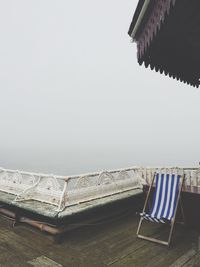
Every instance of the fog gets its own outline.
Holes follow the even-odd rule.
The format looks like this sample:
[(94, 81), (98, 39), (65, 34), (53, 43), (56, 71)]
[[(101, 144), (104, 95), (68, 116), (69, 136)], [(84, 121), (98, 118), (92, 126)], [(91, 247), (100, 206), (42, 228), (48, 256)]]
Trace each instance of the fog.
[(117, 1), (111, 0), (107, 1), (77, 0), (72, 1), (38, 0), (9, 0), (5, 1), (0, 0), (0, 75), (0, 166), (7, 168), (61, 174), (74, 174), (105, 169), (119, 168), (138, 165), (143, 166), (197, 166), (200, 159), (200, 145), (199, 141), (200, 131), (199, 115), (200, 107), (199, 103), (200, 97), (199, 90), (139, 66), (136, 57), (136, 45), (131, 43), (127, 33), (137, 2), (136, 0)]

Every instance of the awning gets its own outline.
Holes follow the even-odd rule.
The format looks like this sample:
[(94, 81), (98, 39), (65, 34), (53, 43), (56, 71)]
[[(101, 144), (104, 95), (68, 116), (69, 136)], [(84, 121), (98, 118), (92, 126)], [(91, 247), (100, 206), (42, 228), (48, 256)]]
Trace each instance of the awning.
[(200, 82), (200, 0), (139, 0), (132, 22), (129, 29), (129, 34), (137, 44), (138, 54), (138, 61), (141, 66), (144, 62), (145, 67), (149, 67), (164, 74), (191, 85), (198, 87)]

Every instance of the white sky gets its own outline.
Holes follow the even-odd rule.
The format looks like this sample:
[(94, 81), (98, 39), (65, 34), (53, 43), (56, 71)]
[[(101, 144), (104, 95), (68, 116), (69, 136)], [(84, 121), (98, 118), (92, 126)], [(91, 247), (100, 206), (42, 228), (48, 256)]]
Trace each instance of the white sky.
[(71, 1), (57, 0), (0, 0), (0, 124), (0, 165), (4, 167), (63, 174), (75, 174), (96, 170), (117, 168), (135, 165), (174, 165), (196, 166), (200, 160), (200, 124), (199, 120), (200, 102), (199, 90), (139, 66), (136, 59), (136, 46), (131, 43), (127, 33), (138, 0), (115, 1), (111, 0), (77, 0)]

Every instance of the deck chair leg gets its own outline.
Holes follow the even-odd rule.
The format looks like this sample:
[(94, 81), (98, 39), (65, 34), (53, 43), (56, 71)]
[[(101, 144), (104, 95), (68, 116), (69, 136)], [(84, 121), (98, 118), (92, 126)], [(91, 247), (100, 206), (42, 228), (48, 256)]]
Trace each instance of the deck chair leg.
[(176, 221), (177, 224), (186, 225), (186, 221), (184, 212), (183, 207), (182, 200), (180, 196), (180, 204), (179, 202), (180, 206), (180, 211), (181, 215), (180, 213), (181, 216), (180, 221)]
[[(151, 190), (153, 186), (154, 181), (156, 173), (155, 172), (150, 186), (147, 194), (143, 210), (143, 214), (145, 212), (148, 201), (150, 194)], [(142, 223), (143, 219), (140, 217), (140, 219), (138, 227), (136, 234), (138, 237), (139, 233)]]
[(172, 218), (170, 233), (169, 232), (168, 244), (168, 248), (170, 246), (173, 232), (175, 224), (176, 214), (173, 220)]
[[(183, 207), (183, 204), (182, 199), (180, 194), (179, 202), (180, 200), (179, 204), (180, 202), (180, 210), (182, 218), (182, 222), (180, 222), (180, 224), (185, 225), (186, 225), (186, 220)], [(183, 184), (184, 184), (185, 176), (184, 174), (182, 183), (181, 188), (180, 190), (182, 190)]]
[(183, 206), (182, 199), (180, 196), (180, 206), (182, 218), (183, 219), (183, 223), (185, 226), (186, 222)]
[(136, 234), (138, 237), (139, 233), (141, 226), (143, 220), (142, 219), (141, 217), (139, 223)]
[(170, 245), (172, 236), (174, 228), (174, 224), (175, 220), (173, 218), (171, 225), (171, 227), (168, 240), (168, 248)]
[[(176, 219), (177, 211), (179, 202), (182, 208), (181, 197), (181, 193), (185, 177), (185, 175), (183, 175), (179, 190), (177, 201), (174, 214), (175, 214), (174, 217), (171, 222), (171, 227), (168, 240), (168, 248), (170, 245), (172, 236), (174, 228), (174, 224)], [(183, 211), (181, 207), (182, 213)]]

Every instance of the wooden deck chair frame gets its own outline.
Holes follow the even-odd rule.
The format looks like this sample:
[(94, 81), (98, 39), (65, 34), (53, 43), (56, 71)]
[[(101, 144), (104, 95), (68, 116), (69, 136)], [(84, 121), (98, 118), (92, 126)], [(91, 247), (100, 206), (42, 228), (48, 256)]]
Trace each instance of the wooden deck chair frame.
[[(141, 224), (142, 226), (143, 219), (141, 216), (140, 219), (136, 235), (138, 236), (136, 237), (143, 239), (153, 242), (168, 246), (169, 247), (171, 242), (172, 234), (173, 234), (174, 226), (176, 218), (178, 206), (180, 203), (180, 208), (183, 221), (179, 223), (184, 224), (185, 222), (185, 218), (182, 204), (181, 195), (183, 184), (185, 178), (185, 174), (183, 174), (182, 176), (181, 174), (181, 179), (179, 185), (179, 189), (177, 201), (176, 203), (174, 215), (172, 219), (171, 218), (170, 226), (171, 226), (169, 234), (168, 241), (166, 241), (150, 237), (146, 236), (140, 234)], [(147, 194), (146, 199), (144, 204), (143, 213), (147, 210), (146, 209), (150, 195), (151, 191), (153, 187), (154, 182), (156, 175), (156, 171), (153, 176), (153, 178)]]

